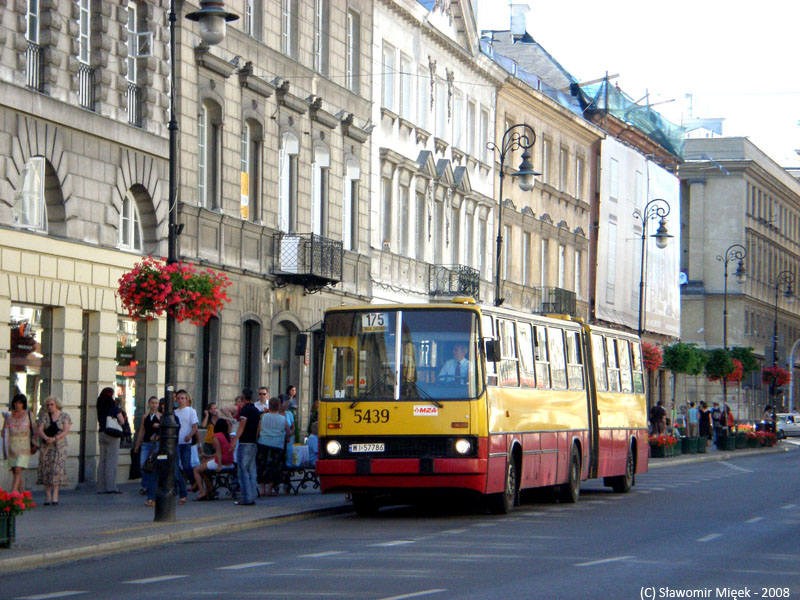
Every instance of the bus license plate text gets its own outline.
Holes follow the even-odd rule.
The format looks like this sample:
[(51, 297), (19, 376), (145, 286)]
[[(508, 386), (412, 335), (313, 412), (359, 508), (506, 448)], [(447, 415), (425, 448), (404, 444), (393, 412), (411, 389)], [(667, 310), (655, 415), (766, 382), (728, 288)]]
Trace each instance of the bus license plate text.
[(350, 453), (382, 452), (384, 452), (385, 448), (384, 443), (360, 443), (356, 444), (350, 444), (349, 449)]

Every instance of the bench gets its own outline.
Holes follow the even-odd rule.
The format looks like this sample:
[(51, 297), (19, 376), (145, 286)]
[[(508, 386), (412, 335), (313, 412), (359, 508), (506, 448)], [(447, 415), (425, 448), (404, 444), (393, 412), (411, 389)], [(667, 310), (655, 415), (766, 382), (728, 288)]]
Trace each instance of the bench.
[(238, 476), (236, 464), (213, 471), (207, 471), (211, 481), (212, 485), (209, 495), (210, 498), (215, 499), (219, 496), (219, 490), (226, 490), (226, 496), (230, 498), (237, 499), (239, 490)]
[(284, 467), (282, 474), (282, 481), (286, 494), (292, 493), (296, 496), (301, 489), (319, 489), (320, 485), (316, 473), (315, 468), (311, 466), (295, 466), (293, 467)]

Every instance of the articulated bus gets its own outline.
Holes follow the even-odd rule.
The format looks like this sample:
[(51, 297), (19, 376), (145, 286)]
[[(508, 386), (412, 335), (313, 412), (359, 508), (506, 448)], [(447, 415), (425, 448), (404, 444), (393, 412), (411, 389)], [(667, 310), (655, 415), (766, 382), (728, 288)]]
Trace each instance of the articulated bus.
[(449, 303), (418, 305), (375, 305), (329, 309), (325, 314), (323, 368), (319, 411), (320, 454), (316, 469), (323, 492), (348, 492), (359, 514), (374, 512), (380, 504), (436, 489), (470, 490), (484, 495), (492, 512), (506, 514), (519, 502), (520, 490), (547, 487), (554, 489), (562, 502), (577, 502), (582, 480), (601, 477), (615, 492), (627, 492), (635, 482), (635, 473), (646, 473), (649, 449), (640, 340), (635, 335), (588, 325), (568, 317), (549, 317), (478, 305), (470, 298), (457, 298)]

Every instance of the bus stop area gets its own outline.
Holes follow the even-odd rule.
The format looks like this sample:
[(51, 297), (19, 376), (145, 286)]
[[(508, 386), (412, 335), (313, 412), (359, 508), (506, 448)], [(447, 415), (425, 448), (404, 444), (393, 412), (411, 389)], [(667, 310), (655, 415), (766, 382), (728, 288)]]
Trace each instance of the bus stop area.
[[(351, 511), (352, 507), (343, 494), (322, 495), (317, 491), (301, 490), (299, 494), (259, 498), (254, 506), (235, 506), (232, 500), (221, 499), (211, 502), (190, 501), (176, 508), (176, 521), (153, 523), (154, 508), (145, 507), (143, 497), (139, 493), (139, 482), (119, 486), (123, 493), (118, 495), (97, 495), (94, 484), (81, 484), (76, 489), (61, 491), (59, 506), (43, 506), (43, 492), (33, 491), (37, 507), (16, 518), (16, 540), (10, 548), (0, 550), (0, 572), (10, 572), (41, 567), (61, 562), (94, 557), (255, 528), (277, 523)], [(653, 469), (689, 463), (728, 460), (759, 454), (795, 451), (799, 448), (793, 443), (784, 441), (771, 448), (723, 452), (709, 446), (707, 453), (650, 459), (649, 467)]]

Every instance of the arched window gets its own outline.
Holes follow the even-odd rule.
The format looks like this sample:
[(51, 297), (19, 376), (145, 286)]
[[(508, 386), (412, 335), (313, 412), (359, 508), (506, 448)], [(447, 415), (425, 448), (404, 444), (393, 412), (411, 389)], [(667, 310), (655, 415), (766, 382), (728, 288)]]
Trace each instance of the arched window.
[(26, 163), (21, 174), (21, 183), (15, 195), (14, 214), (14, 222), (17, 226), (39, 231), (47, 231), (47, 214), (45, 202), (45, 161), (43, 157), (37, 156), (29, 159)]
[(136, 201), (129, 191), (123, 201), (118, 231), (118, 246), (122, 249), (138, 252), (142, 252), (142, 233), (141, 222)]

